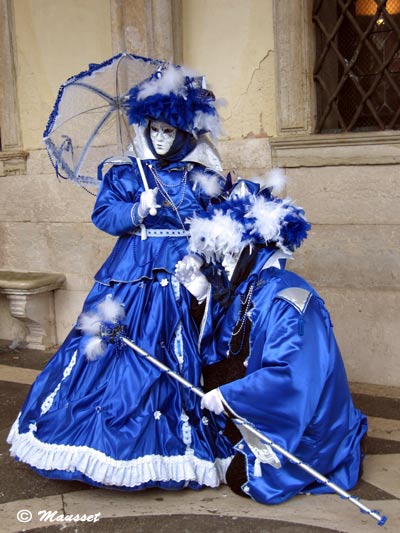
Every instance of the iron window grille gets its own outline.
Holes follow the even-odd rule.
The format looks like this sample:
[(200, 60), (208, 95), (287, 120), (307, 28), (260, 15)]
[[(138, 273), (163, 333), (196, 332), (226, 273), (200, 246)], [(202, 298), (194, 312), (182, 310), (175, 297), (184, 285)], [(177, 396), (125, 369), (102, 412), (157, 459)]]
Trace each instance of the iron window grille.
[(400, 0), (314, 0), (313, 9), (313, 23), (315, 28), (316, 46), (316, 58), (314, 72), (317, 109), (316, 133), (327, 133), (357, 131), (400, 130)]

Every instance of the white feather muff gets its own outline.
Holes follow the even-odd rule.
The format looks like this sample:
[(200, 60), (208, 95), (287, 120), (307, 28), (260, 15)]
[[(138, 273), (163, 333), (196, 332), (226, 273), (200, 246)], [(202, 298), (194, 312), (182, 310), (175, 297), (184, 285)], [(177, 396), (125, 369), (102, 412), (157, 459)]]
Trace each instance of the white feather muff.
[(244, 229), (243, 225), (239, 222), (231, 218), (228, 213), (224, 214), (220, 211), (216, 211), (212, 219), (206, 219), (198, 217), (194, 217), (191, 221), (190, 226), (190, 236), (189, 251), (202, 254), (207, 262), (214, 261), (221, 261), (225, 254), (238, 254), (248, 242), (242, 240)]
[(233, 255), (239, 254), (246, 245), (247, 241), (243, 239), (244, 227), (239, 221), (232, 219), (229, 213), (225, 214), (218, 210), (213, 218), (216, 247), (216, 259), (221, 261), (226, 254)]
[(188, 251), (196, 253), (203, 255), (206, 261), (209, 262), (211, 259), (212, 255), (210, 255), (211, 242), (210, 235), (212, 231), (212, 222), (210, 219), (200, 218), (195, 215), (193, 219), (191, 219), (190, 224), (190, 239), (188, 247)]
[(94, 337), (89, 337), (83, 346), (83, 350), (86, 357), (89, 361), (94, 361), (99, 358), (102, 357), (106, 349), (107, 345), (105, 341), (101, 337), (93, 336)]

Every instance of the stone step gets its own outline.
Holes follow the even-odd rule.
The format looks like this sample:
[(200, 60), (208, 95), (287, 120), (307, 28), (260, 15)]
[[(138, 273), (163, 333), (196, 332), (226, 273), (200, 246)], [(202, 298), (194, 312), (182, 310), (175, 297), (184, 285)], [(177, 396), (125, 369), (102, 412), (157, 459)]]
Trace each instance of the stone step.
[(378, 385), (352, 382), (350, 383), (350, 387), (355, 405), (368, 416), (373, 417), (395, 420), (400, 420), (400, 387)]

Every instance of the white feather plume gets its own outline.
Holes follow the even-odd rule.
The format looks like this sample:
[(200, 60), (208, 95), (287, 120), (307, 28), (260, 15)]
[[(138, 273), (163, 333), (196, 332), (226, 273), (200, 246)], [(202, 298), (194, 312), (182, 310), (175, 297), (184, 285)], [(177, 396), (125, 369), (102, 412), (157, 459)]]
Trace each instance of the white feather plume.
[(89, 361), (94, 361), (103, 355), (107, 347), (107, 341), (101, 337), (102, 328), (102, 324), (107, 323), (116, 324), (125, 317), (125, 312), (123, 306), (113, 299), (110, 294), (103, 301), (96, 306), (96, 311), (89, 312), (80, 314), (76, 328), (81, 330), (86, 337), (82, 338), (83, 345), (82, 345), (84, 354)]
[(97, 309), (98, 313), (103, 321), (108, 322), (115, 323), (120, 320), (122, 320), (125, 316), (125, 312), (123, 306), (118, 302), (112, 299), (111, 295), (108, 295), (104, 301), (97, 305)]
[(104, 353), (106, 349), (106, 343), (101, 338), (97, 336), (93, 336), (88, 339), (83, 346), (83, 350), (87, 359), (90, 361), (93, 361), (101, 357)]
[(140, 89), (137, 96), (138, 100), (141, 100), (156, 94), (167, 94), (171, 93), (179, 94), (185, 89), (184, 84), (186, 76), (192, 77), (196, 75), (184, 67), (178, 68), (171, 64), (170, 63), (165, 70), (161, 71), (161, 74), (159, 78), (155, 78), (148, 82), (143, 84)]
[(100, 316), (96, 313), (92, 313), (88, 312), (89, 313), (82, 313), (79, 317), (77, 325), (77, 329), (81, 330), (87, 335), (96, 335), (99, 333), (100, 329), (101, 320)]
[(284, 172), (282, 168), (274, 168), (266, 174), (265, 181), (265, 186), (272, 189), (272, 194), (277, 195), (283, 192), (285, 188), (287, 181), (287, 177)]
[(222, 190), (222, 185), (221, 181), (215, 173), (207, 173), (196, 171), (190, 174), (190, 178), (194, 185), (199, 187), (207, 196), (212, 197), (216, 197), (221, 194)]
[(210, 136), (215, 140), (219, 139), (221, 135), (222, 131), (221, 126), (221, 120), (219, 115), (214, 115), (200, 111), (195, 112), (194, 125), (194, 131), (201, 131), (203, 130), (209, 132)]
[(282, 221), (287, 213), (285, 206), (291, 203), (291, 199), (287, 198), (281, 202), (271, 201), (267, 200), (263, 197), (260, 196), (256, 198), (245, 216), (248, 218), (254, 218), (255, 220), (253, 227), (250, 233), (254, 234), (257, 233), (267, 242), (274, 241), (277, 246), (286, 251), (286, 247), (283, 245), (283, 241), (280, 235)]

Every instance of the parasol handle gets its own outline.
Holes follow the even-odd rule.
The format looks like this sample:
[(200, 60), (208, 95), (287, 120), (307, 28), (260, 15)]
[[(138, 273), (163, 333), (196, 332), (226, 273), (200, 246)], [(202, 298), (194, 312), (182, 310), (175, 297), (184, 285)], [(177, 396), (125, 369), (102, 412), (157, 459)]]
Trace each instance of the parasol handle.
[[(149, 186), (143, 168), (140, 158), (136, 158), (136, 160), (139, 170), (141, 176), (144, 189), (145, 190), (149, 190)], [(154, 217), (157, 213), (157, 210), (154, 206), (149, 209), (149, 214)]]

